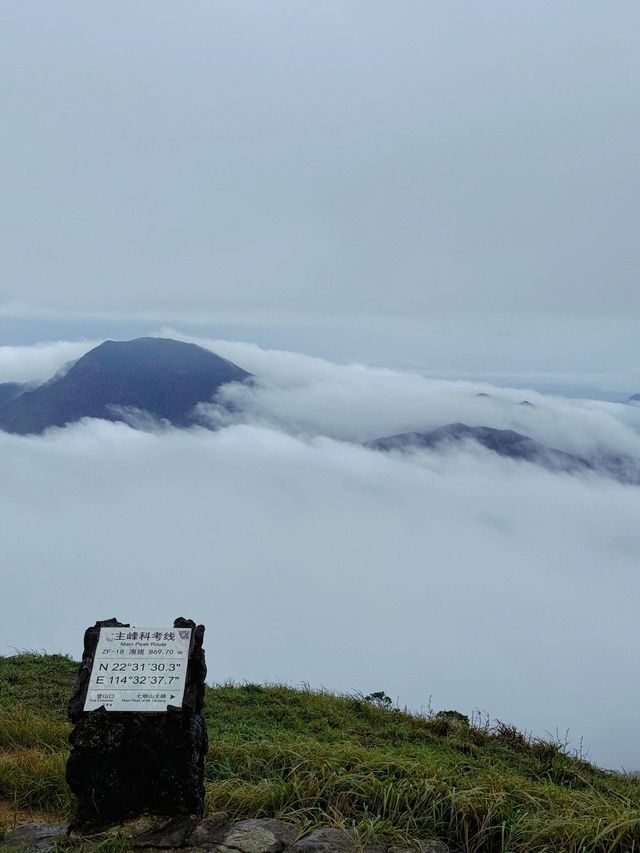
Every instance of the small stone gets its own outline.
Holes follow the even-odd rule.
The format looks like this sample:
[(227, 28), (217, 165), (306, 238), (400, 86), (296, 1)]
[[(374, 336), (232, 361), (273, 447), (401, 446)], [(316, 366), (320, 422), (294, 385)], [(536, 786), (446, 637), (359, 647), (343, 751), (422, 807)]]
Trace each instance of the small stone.
[(203, 846), (213, 846), (221, 843), (224, 837), (228, 834), (230, 827), (227, 813), (223, 812), (218, 812), (212, 814), (207, 818), (200, 821), (195, 827), (189, 838), (189, 845), (194, 847)]
[(112, 831), (123, 834), (131, 838), (134, 838), (148, 832), (156, 831), (164, 824), (168, 822), (169, 818), (164, 816), (148, 815), (141, 815), (141, 816), (125, 821), (120, 825), (113, 827)]
[(305, 837), (298, 840), (289, 848), (288, 853), (355, 853), (359, 850), (356, 838), (345, 831), (333, 828), (322, 828), (315, 831)]
[(68, 827), (64, 824), (49, 824), (27, 823), (7, 832), (2, 842), (6, 847), (22, 847), (29, 850), (45, 851), (53, 848), (60, 837), (66, 835)]
[(283, 847), (287, 847), (293, 844), (297, 840), (301, 833), (300, 827), (290, 822), (274, 819), (252, 819), (244, 820), (234, 824), (234, 829), (263, 829), (273, 834)]
[(282, 843), (277, 839), (274, 833), (261, 827), (243, 827), (233, 826), (230, 832), (226, 834), (218, 848), (219, 853), (224, 853), (228, 850), (240, 851), (240, 853), (280, 853), (283, 847)]
[(133, 838), (132, 842), (134, 847), (157, 848), (170, 848), (183, 846), (190, 842), (190, 838), (199, 820), (197, 815), (179, 816), (166, 820), (159, 826), (154, 827)]
[(445, 843), (437, 839), (433, 839), (420, 843), (420, 853), (449, 853), (449, 849)]
[[(449, 848), (442, 841), (435, 839), (419, 842), (418, 848), (419, 853), (449, 853)], [(416, 848), (411, 848), (393, 845), (388, 848), (387, 853), (416, 853)]]

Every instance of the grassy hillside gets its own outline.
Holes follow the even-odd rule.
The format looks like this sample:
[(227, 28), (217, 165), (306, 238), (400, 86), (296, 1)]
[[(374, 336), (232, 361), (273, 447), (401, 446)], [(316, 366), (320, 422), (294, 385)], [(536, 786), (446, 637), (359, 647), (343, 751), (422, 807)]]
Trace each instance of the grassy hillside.
[[(372, 834), (397, 843), (437, 836), (456, 850), (468, 853), (534, 851), (631, 851), (640, 849), (640, 782), (603, 771), (563, 753), (559, 745), (529, 740), (506, 725), (471, 726), (455, 715), (414, 716), (364, 700), (278, 686), (245, 685), (208, 688), (206, 710), (211, 742), (206, 770), (208, 808), (227, 811), (234, 817), (272, 816), (289, 818), (308, 825), (323, 824), (356, 827), (364, 839)], [(0, 821), (11, 823), (27, 819), (30, 811), (65, 816), (72, 803), (64, 779), (68, 732), (65, 711), (77, 664), (61, 656), (23, 655), (0, 659)]]

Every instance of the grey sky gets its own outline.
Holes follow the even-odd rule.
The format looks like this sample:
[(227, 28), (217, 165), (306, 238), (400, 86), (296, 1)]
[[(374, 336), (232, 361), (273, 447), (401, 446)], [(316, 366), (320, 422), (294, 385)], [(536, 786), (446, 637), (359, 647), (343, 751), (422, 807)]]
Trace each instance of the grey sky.
[[(638, 223), (640, 118), (638, 33), (640, 8), (636, 2), (411, 2), (161, 2), (27, 2), (0, 5), (3, 194), (0, 209), (0, 315), (43, 319), (51, 338), (63, 319), (106, 316), (118, 329), (138, 314), (145, 320), (297, 328), (302, 324), (333, 328), (338, 352), (357, 327), (372, 337), (388, 321), (391, 351), (421, 358), (419, 342), (403, 344), (402, 323), (408, 319), (424, 338), (438, 322), (479, 343), (480, 353), (464, 356), (470, 367), (482, 360), (488, 317), (492, 336), (520, 331), (536, 340), (528, 365), (535, 370), (546, 326), (553, 317), (552, 352), (562, 359), (562, 325), (585, 351), (591, 334), (608, 336), (613, 323), (624, 334), (640, 304)], [(632, 358), (629, 340), (610, 343), (621, 365)], [(487, 362), (500, 362), (499, 348)], [(328, 350), (333, 338), (321, 333)]]

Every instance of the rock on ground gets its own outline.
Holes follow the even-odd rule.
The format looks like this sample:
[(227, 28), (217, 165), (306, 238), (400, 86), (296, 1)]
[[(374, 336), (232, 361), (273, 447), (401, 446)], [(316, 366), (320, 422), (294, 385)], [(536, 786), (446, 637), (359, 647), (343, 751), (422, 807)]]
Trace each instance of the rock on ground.
[[(157, 816), (143, 816), (112, 827), (109, 831), (90, 837), (74, 834), (68, 835), (68, 826), (60, 824), (26, 824), (10, 831), (0, 842), (0, 853), (4, 847), (19, 848), (27, 853), (52, 850), (58, 841), (65, 839), (71, 853), (75, 842), (85, 853), (95, 847), (96, 853), (103, 842), (115, 834), (127, 837), (132, 847), (143, 853), (261, 853), (367, 853), (416, 853), (415, 849), (398, 846), (384, 847), (375, 841), (362, 848), (354, 834), (335, 828), (321, 828), (301, 837), (302, 828), (292, 823), (273, 819), (253, 819), (231, 822), (225, 812), (219, 812), (199, 821), (193, 817), (164, 818)], [(421, 841), (417, 853), (449, 853), (447, 846), (439, 840)]]
[(44, 851), (53, 848), (58, 840), (66, 835), (67, 826), (63, 824), (49, 824), (27, 823), (9, 831), (0, 842), (0, 850), (2, 846), (24, 848), (25, 850)]
[[(446, 844), (439, 840), (435, 839), (420, 843), (419, 853), (449, 853), (449, 850)], [(397, 846), (392, 846), (388, 848), (387, 853), (417, 853), (414, 849)]]
[[(358, 844), (355, 836), (343, 830), (332, 828), (321, 828), (300, 839), (288, 848), (288, 853), (360, 853), (361, 849)], [(365, 848), (365, 853), (384, 853), (383, 847), (373, 843)]]
[(240, 851), (240, 853), (280, 853), (285, 847), (289, 847), (299, 837), (300, 831), (294, 824), (283, 821), (271, 819), (251, 819), (238, 822), (233, 825), (230, 832), (222, 839), (221, 846), (225, 848)]

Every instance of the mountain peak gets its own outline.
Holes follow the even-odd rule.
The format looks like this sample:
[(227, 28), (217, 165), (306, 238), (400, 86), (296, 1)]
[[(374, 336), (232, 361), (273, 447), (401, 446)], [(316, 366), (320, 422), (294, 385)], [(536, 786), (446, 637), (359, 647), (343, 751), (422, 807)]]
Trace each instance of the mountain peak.
[(11, 396), (3, 402), (0, 395), (0, 429), (22, 434), (40, 433), (50, 426), (63, 426), (86, 417), (102, 418), (113, 421), (123, 420), (123, 411), (134, 409), (179, 426), (187, 426), (196, 422), (192, 411), (198, 403), (211, 401), (220, 387), (228, 382), (245, 380), (251, 375), (231, 362), (197, 345), (166, 338), (145, 337), (127, 341), (108, 340), (91, 350), (79, 359), (63, 374), (58, 374), (40, 387)]

